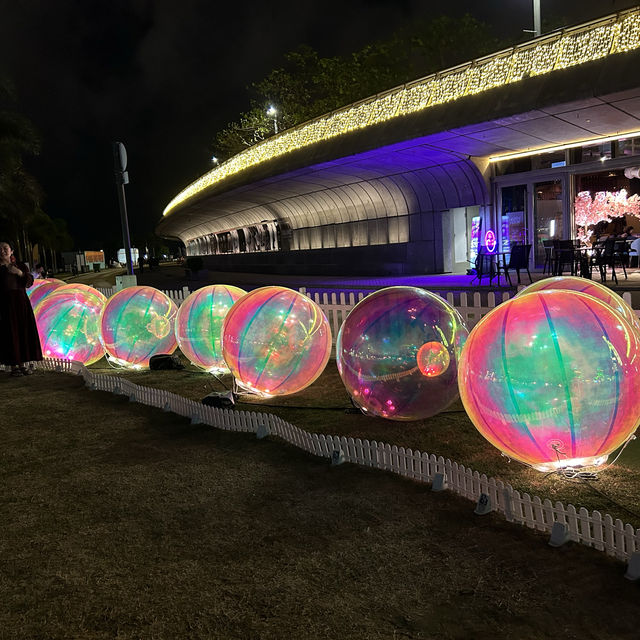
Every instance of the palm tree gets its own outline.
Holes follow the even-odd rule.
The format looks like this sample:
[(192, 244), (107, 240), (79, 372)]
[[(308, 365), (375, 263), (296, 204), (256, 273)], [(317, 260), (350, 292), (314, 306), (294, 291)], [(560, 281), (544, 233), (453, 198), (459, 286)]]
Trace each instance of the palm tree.
[(29, 238), (29, 228), (33, 226), (33, 221), (42, 213), (40, 207), (42, 192), (38, 182), (26, 170), (24, 166), (25, 157), (39, 153), (39, 139), (31, 123), (13, 108), (14, 100), (13, 88), (8, 80), (0, 77), (0, 237), (14, 243), (23, 258), (31, 257), (31, 244)]

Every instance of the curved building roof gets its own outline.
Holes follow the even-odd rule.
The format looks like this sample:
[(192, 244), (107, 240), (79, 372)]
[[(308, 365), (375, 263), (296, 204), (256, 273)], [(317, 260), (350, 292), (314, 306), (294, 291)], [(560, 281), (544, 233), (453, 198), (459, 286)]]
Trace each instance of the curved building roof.
[(157, 228), (159, 235), (179, 238), (185, 243), (196, 237), (271, 220), (286, 219), (291, 228), (297, 228), (438, 210), (487, 202), (486, 188), (475, 159), (630, 132), (640, 132), (640, 93), (636, 70), (640, 61), (640, 7), (544, 37), (397, 88), (286, 131), (240, 153), (186, 187), (168, 205)]

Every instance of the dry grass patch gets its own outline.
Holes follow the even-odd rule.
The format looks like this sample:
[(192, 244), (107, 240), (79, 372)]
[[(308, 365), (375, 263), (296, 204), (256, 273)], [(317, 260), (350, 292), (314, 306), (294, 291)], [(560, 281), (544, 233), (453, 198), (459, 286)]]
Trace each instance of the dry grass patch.
[(637, 637), (638, 586), (622, 579), (623, 566), (595, 551), (575, 545), (551, 550), (546, 537), (510, 524), (497, 515), (473, 516), (471, 503), (448, 493), (432, 494), (427, 487), (389, 474), (348, 465), (335, 468), (278, 441), (258, 441), (250, 435), (218, 431), (105, 393), (87, 391), (79, 377), (43, 373), (25, 379), (0, 378), (0, 405), (5, 418), (0, 455), (4, 499), (1, 504), (0, 638), (122, 638), (320, 639), (369, 638), (632, 638)]
[[(311, 432), (374, 440), (443, 456), (480, 472), (500, 479), (522, 492), (598, 510), (640, 527), (640, 440), (631, 442), (615, 465), (600, 473), (599, 480), (590, 482), (572, 481), (554, 475), (543, 474), (505, 458), (477, 432), (467, 416), (461, 403), (457, 401), (444, 412), (425, 420), (406, 423), (395, 422), (356, 413), (344, 413), (350, 406), (350, 400), (337, 372), (334, 361), (330, 361), (322, 376), (312, 385), (298, 394), (281, 398), (262, 399), (247, 395), (242, 395), (236, 409), (275, 413), (295, 425)], [(197, 401), (212, 391), (225, 389), (213, 376), (204, 373), (188, 364), (184, 371), (132, 371), (111, 369), (104, 359), (91, 368), (104, 373), (113, 373), (141, 385), (165, 389)], [(221, 379), (228, 386), (232, 385), (230, 375)]]

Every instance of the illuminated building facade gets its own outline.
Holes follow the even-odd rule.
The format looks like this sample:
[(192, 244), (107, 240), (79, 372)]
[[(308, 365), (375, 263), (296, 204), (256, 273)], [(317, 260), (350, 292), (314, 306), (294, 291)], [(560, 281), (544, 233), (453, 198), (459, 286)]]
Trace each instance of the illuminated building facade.
[(159, 235), (181, 239), (190, 255), (203, 255), (207, 265), (214, 269), (336, 273), (436, 273), (465, 270), (476, 239), (471, 230), (479, 230), (479, 242), (492, 230), (500, 248), (525, 240), (534, 244), (533, 263), (540, 263), (542, 239), (573, 237), (572, 198), (581, 183), (619, 183), (632, 193), (639, 190), (623, 171), (640, 164), (640, 7), (555, 33), (404, 85), (280, 133), (220, 164), (180, 192), (167, 206), (157, 229)]

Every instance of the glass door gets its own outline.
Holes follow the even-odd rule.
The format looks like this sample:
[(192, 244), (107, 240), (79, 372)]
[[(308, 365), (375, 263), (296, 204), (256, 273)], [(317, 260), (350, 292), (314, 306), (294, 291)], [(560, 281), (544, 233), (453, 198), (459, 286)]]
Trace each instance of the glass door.
[(537, 267), (543, 267), (545, 259), (544, 242), (563, 239), (563, 193), (561, 180), (552, 180), (534, 184), (534, 227), (535, 231), (534, 246), (535, 263)]
[(527, 231), (526, 198), (527, 190), (526, 185), (516, 185), (501, 188), (501, 236), (500, 241), (502, 251), (509, 252), (513, 243), (525, 244), (527, 241)]

